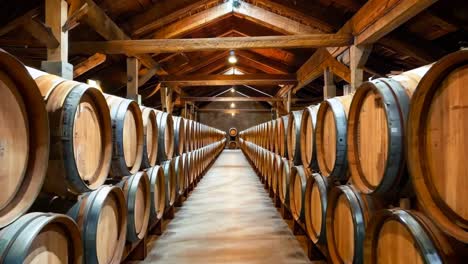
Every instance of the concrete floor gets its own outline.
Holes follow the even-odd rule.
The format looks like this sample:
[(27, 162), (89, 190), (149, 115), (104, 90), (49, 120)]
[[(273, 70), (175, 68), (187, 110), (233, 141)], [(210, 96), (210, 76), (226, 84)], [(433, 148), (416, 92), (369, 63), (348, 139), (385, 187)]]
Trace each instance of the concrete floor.
[(245, 264), (254, 263), (309, 263), (304, 251), (286, 223), (281, 217), (265, 190), (241, 151), (237, 150), (224, 150), (217, 160), (176, 214), (175, 219), (171, 220), (160, 237), (152, 240), (149, 244), (148, 256), (145, 261), (138, 263), (241, 263)]

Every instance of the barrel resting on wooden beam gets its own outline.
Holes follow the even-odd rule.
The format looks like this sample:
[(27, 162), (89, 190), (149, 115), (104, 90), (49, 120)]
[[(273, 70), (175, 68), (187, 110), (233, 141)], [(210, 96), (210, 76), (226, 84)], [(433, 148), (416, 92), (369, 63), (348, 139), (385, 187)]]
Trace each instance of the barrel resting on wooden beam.
[(160, 53), (170, 53), (200, 51), (231, 50), (237, 50), (263, 48), (307, 48), (334, 47), (349, 46), (352, 42), (352, 38), (350, 34), (309, 34), (305, 35), (272, 36), (248, 37), (201, 38), (187, 39), (155, 39), (133, 40), (121, 40), (88, 42), (75, 42), (71, 44), (71, 53), (92, 54), (99, 52), (109, 54), (137, 54)]

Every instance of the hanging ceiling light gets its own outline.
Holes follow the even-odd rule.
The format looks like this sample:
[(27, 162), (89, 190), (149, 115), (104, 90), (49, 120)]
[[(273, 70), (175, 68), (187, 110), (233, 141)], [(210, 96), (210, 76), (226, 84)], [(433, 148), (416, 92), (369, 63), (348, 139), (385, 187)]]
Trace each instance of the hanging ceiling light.
[(235, 115), (234, 111), (233, 113), (232, 111), (231, 116), (234, 117)]
[(237, 56), (236, 58), (235, 53), (232, 49), (230, 52), (230, 54), (228, 58), (228, 62), (232, 64), (236, 64), (237, 62)]
[(233, 108), (235, 107), (235, 103), (231, 103), (230, 107)]
[(232, 87), (230, 91), (233, 93), (235, 92), (234, 86), (233, 89)]

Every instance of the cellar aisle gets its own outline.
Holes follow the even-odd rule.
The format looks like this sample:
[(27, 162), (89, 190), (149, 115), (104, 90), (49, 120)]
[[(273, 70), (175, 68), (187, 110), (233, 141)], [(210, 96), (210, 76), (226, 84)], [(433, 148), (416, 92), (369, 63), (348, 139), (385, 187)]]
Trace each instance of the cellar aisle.
[(308, 259), (300, 245), (276, 209), (253, 170), (240, 150), (224, 150), (217, 160), (198, 185), (177, 213), (175, 218), (170, 222), (162, 235), (149, 244), (150, 248), (146, 260), (140, 263), (273, 263), (309, 263)]

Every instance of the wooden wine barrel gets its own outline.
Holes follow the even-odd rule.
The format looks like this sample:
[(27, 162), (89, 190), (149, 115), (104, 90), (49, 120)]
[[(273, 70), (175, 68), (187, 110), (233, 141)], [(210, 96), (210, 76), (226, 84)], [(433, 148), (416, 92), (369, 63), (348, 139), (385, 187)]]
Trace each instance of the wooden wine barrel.
[(289, 208), (290, 197), (290, 193), (289, 189), (290, 181), (291, 166), (292, 166), (291, 162), (287, 159), (286, 158), (282, 158), (283, 168), (279, 173), (279, 178), (278, 187), (280, 198), (282, 204)]
[(181, 156), (177, 156), (173, 158), (174, 160), (174, 166), (177, 182), (177, 194), (178, 196), (183, 195), (184, 192), (186, 188), (185, 181), (185, 179), (184, 164)]
[(284, 116), (277, 119), (276, 118), (277, 125), (277, 129), (276, 136), (277, 134), (276, 141), (276, 148), (277, 152), (281, 157), (285, 157), (286, 155), (287, 144), (287, 140), (286, 136), (287, 134), (286, 130), (288, 125), (288, 116)]
[(408, 119), (407, 150), (408, 164), (413, 185), (418, 198), (429, 217), (446, 233), (463, 242), (468, 244), (468, 212), (465, 202), (468, 198), (468, 183), (467, 179), (468, 165), (466, 161), (468, 142), (464, 131), (468, 130), (468, 94), (465, 89), (468, 78), (468, 50), (463, 50), (451, 54), (436, 62), (421, 80), (412, 98)]
[(185, 137), (184, 142), (184, 153), (188, 152), (190, 151), (191, 137), (191, 120), (183, 118), (184, 124), (184, 133)]
[(75, 220), (80, 230), (83, 241), (84, 259), (84, 263), (115, 263), (120, 262), (125, 247), (127, 224), (127, 206), (123, 192), (118, 186), (107, 186), (105, 185), (92, 192), (87, 193), (79, 198), (78, 202), (66, 213)]
[(142, 114), (138, 104), (134, 101), (110, 95), (106, 95), (106, 99), (111, 111), (112, 126), (113, 152), (110, 175), (115, 178), (120, 178), (134, 174), (140, 169), (143, 157), (144, 134)]
[(142, 239), (146, 234), (148, 226), (150, 213), (151, 203), (150, 199), (151, 191), (150, 182), (148, 176), (145, 172), (138, 172), (131, 176), (124, 177), (122, 181), (119, 184), (124, 193), (127, 205), (127, 232), (126, 239), (130, 242), (135, 242)]
[(190, 180), (190, 166), (189, 157), (188, 153), (184, 153), (181, 155), (181, 159), (183, 170), (184, 183), (185, 189), (189, 188)]
[(0, 239), (3, 243), (0, 243), (0, 263), (46, 263), (51, 264), (74, 263), (83, 263), (83, 254), (82, 243), (79, 230), (74, 221), (66, 215), (47, 213), (30, 213), (23, 216), (9, 226), (0, 231)]
[(317, 154), (317, 160), (320, 171), (323, 176), (330, 177), (335, 181), (344, 183), (349, 179), (347, 160), (347, 116), (353, 95), (347, 95), (340, 97), (336, 97), (323, 101), (320, 105), (317, 117), (317, 123), (315, 129), (315, 139)]
[(185, 134), (184, 119), (181, 117), (177, 117), (173, 116), (174, 139), (174, 154), (176, 155), (180, 155), (184, 152), (185, 138), (186, 138)]
[(174, 151), (174, 132), (172, 115), (165, 112), (158, 111), (157, 114), (158, 134), (158, 163), (161, 164), (161, 162), (171, 159), (173, 155)]
[(308, 237), (316, 244), (326, 244), (326, 216), (328, 203), (327, 198), (329, 190), (329, 185), (328, 178), (324, 177), (317, 173), (313, 173), (311, 177), (308, 178), (305, 191), (305, 202), (304, 207), (305, 221), (305, 225)]
[(280, 174), (283, 168), (283, 164), (281, 156), (279, 154), (275, 154), (274, 158), (273, 171), (272, 178), (271, 183), (272, 181), (272, 188), (274, 193), (277, 194), (279, 193), (278, 182), (279, 182)]
[(0, 196), (0, 228), (9, 224), (26, 212), (39, 194), (45, 178), (49, 156), (49, 135), (48, 118), (44, 102), (36, 84), (21, 62), (0, 48), (0, 118), (1, 122), (0, 129), (0, 176), (2, 180), (2, 192)]
[(235, 141), (229, 141), (228, 146), (229, 149), (237, 149), (237, 142)]
[(104, 184), (110, 169), (112, 153), (111, 121), (108, 107), (105, 99), (100, 91), (82, 83), (66, 80), (57, 76), (45, 74), (36, 76), (35, 80), (46, 103), (46, 107), (49, 117), (49, 125), (51, 133), (51, 147), (47, 175), (43, 191), (64, 196), (70, 194), (78, 194), (93, 190)]
[(177, 197), (177, 180), (174, 165), (174, 160), (166, 160), (168, 161), (164, 161), (161, 165), (163, 169), (165, 177), (166, 203), (166, 209), (173, 206)]
[(289, 114), (289, 119), (287, 133), (287, 144), (288, 158), (296, 165), (300, 165), (302, 161), (301, 162), (300, 141), (300, 130), (302, 114), (303, 110), (298, 111), (294, 111)]
[(156, 120), (156, 113), (153, 109), (146, 107), (141, 107), (143, 123), (144, 139), (143, 156), (141, 168), (142, 169), (148, 168), (153, 166), (156, 164), (158, 151), (158, 128)]
[(272, 187), (272, 181), (273, 175), (275, 172), (275, 165), (274, 167), (275, 159), (275, 153), (271, 151), (267, 151), (266, 168), (266, 179), (268, 188), (271, 189)]
[(165, 210), (166, 197), (165, 190), (165, 178), (163, 168), (159, 166), (155, 166), (148, 169), (147, 174), (149, 178), (150, 184), (151, 200), (150, 217), (150, 221), (161, 220)]
[(303, 166), (311, 170), (317, 171), (318, 167), (316, 155), (315, 130), (316, 123), (319, 106), (317, 105), (312, 105), (305, 108), (302, 115), (301, 119), (300, 132), (300, 144), (301, 158)]
[(364, 242), (366, 226), (373, 214), (379, 207), (376, 201), (366, 195), (360, 194), (354, 187), (347, 185), (343, 185), (332, 188), (328, 197), (328, 206), (326, 216), (326, 235), (327, 245), (329, 252), (329, 257), (333, 263), (362, 263), (364, 255)]
[(229, 131), (229, 135), (232, 137), (236, 137), (238, 133), (237, 129), (235, 128), (230, 128)]
[(304, 219), (305, 191), (308, 177), (311, 177), (307, 173), (306, 169), (301, 165), (297, 166), (293, 166), (291, 169), (289, 189), (289, 193), (290, 197), (289, 206), (291, 213), (294, 219), (303, 221)]
[(397, 75), (391, 78), (382, 78), (363, 83), (355, 93), (350, 108), (348, 122), (347, 147), (349, 167), (353, 179), (353, 183), (361, 192), (391, 198), (398, 198), (398, 193), (408, 182), (408, 178), (405, 163), (405, 144), (406, 124), (410, 103), (410, 97), (419, 82), (431, 66), (429, 65)]
[(458, 263), (457, 258), (450, 244), (442, 233), (432, 222), (427, 216), (415, 211), (408, 211), (399, 209), (380, 210), (371, 221), (366, 231), (366, 236), (364, 246), (366, 254), (365, 253), (364, 263)]

